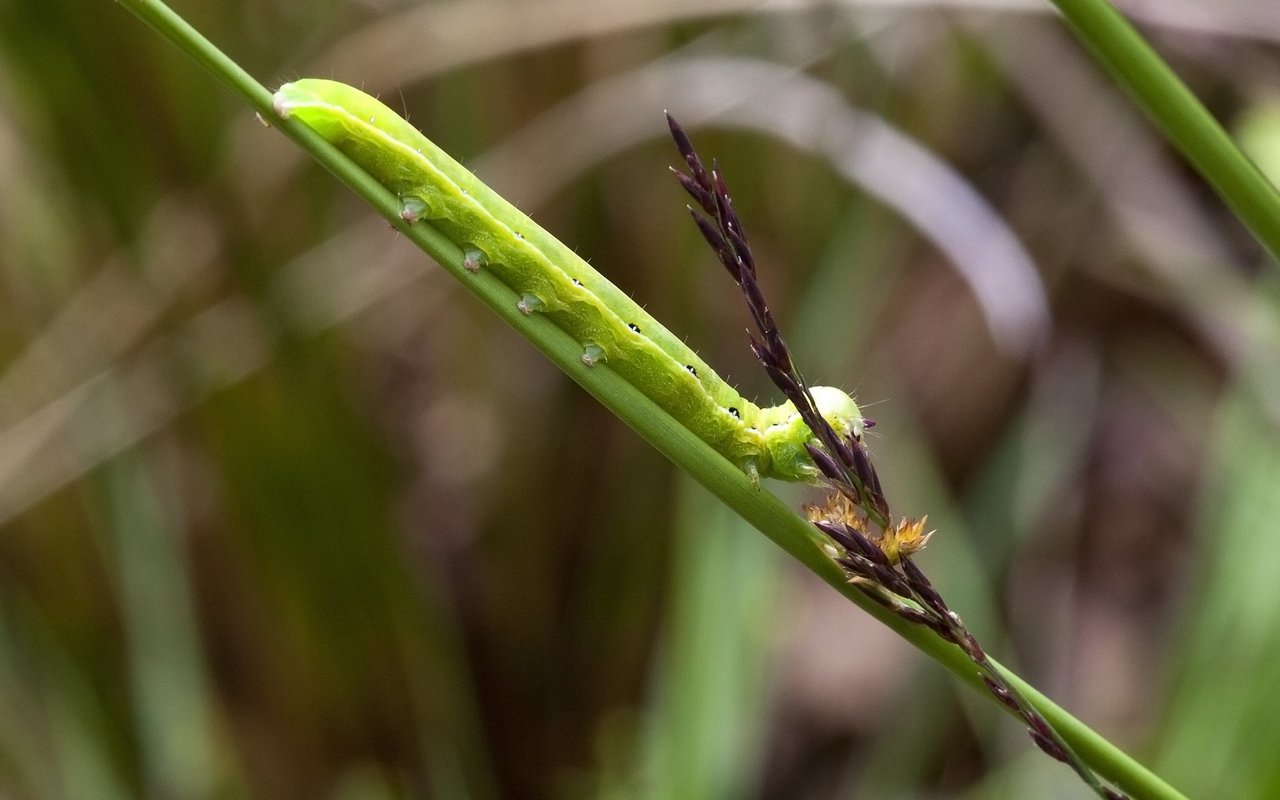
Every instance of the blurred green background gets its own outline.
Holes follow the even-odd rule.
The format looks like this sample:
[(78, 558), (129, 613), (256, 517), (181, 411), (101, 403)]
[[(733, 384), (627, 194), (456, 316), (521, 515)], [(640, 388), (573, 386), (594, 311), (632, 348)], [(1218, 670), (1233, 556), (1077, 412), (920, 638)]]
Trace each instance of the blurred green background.
[[(0, 798), (746, 798), (1087, 797), (1084, 785), (1033, 749), (1020, 727), (798, 568), (686, 480), (185, 56), (111, 2), (0, 0)], [(670, 109), (724, 168), (760, 260), (765, 286), (809, 377), (854, 390), (877, 425), (869, 442), (897, 513), (928, 516), (939, 532), (920, 562), (994, 654), (1192, 797), (1280, 797), (1280, 308), (1275, 265), (1105, 79), (1042, 3), (532, 0), (407, 3), (263, 2), (179, 3), (175, 8), (268, 86), (301, 76), (334, 77), (376, 92), (625, 288), (762, 404), (778, 402), (745, 348), (746, 314), (685, 214), (661, 112)], [(1263, 165), (1280, 173), (1280, 17), (1272, 0), (1123, 2), (1166, 57)], [(775, 485), (798, 505), (812, 493)]]

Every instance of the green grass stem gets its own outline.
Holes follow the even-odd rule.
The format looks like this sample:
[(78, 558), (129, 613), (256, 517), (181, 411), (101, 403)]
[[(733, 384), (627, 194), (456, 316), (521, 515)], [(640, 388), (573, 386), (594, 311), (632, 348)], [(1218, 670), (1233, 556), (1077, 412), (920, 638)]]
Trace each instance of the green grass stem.
[[(672, 461), (798, 561), (909, 642), (990, 698), (972, 663), (960, 651), (929, 632), (909, 625), (864, 597), (861, 592), (847, 584), (840, 568), (822, 551), (823, 537), (805, 520), (773, 493), (755, 488), (747, 476), (605, 365), (583, 368), (580, 344), (540, 315), (523, 316), (516, 308), (517, 295), (490, 273), (466, 274), (459, 248), (427, 224), (407, 225), (400, 217), (399, 200), (317, 134), (295, 120), (281, 120), (273, 110), (271, 93), (162, 3), (152, 0), (120, 0), (120, 4), (145, 21), (246, 99), (267, 119), (377, 210), (393, 227), (457, 277), (467, 276), (465, 286), (581, 386)], [(1125, 753), (1012, 674), (1010, 680), (1092, 767), (1136, 798), (1171, 800), (1183, 796)]]
[(1226, 131), (1137, 31), (1107, 0), (1053, 0), (1074, 32), (1108, 72), (1127, 91), (1167, 138), (1208, 182), (1280, 266), (1280, 193), (1233, 141)]

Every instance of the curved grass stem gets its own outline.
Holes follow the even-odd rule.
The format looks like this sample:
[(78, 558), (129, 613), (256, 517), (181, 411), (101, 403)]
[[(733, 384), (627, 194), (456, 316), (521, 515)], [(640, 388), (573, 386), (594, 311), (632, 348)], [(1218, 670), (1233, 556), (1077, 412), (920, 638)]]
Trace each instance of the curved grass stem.
[(1053, 0), (1072, 30), (1110, 74), (1132, 97), (1167, 138), (1192, 164), (1270, 254), (1275, 265), (1280, 267), (1280, 192), (1242, 152), (1225, 130), (1139, 33), (1107, 0)]
[[(843, 569), (824, 552), (825, 537), (774, 494), (758, 489), (743, 473), (605, 365), (582, 370), (581, 345), (540, 315), (524, 316), (517, 309), (515, 293), (490, 274), (469, 275), (464, 265), (464, 254), (452, 242), (426, 224), (408, 225), (401, 217), (400, 201), (341, 153), (304, 125), (280, 118), (273, 109), (270, 92), (165, 5), (155, 0), (119, 0), (120, 4), (150, 25), (242, 96), (267, 119), (378, 211), (392, 226), (457, 277), (468, 276), (464, 284), (503, 319), (646, 440), (799, 562), (891, 629), (985, 695), (991, 696), (982, 676), (960, 648), (896, 616), (849, 583)], [(1045, 696), (992, 660), (989, 665), (1035, 707), (1080, 757), (1104, 777), (1125, 789), (1132, 797), (1169, 800), (1183, 796), (1123, 751), (1048, 700)]]

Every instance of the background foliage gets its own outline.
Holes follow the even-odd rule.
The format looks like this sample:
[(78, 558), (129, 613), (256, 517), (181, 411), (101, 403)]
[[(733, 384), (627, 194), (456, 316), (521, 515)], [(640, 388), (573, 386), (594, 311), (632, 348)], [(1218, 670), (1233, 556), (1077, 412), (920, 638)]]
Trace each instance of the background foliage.
[[(1035, 753), (1018, 727), (785, 560), (667, 465), (178, 52), (110, 3), (0, 1), (0, 739), (0, 796), (19, 797), (641, 798), (1015, 797), (1084, 794), (1069, 773)], [(898, 512), (928, 515), (941, 531), (921, 562), (983, 640), (1028, 679), (1192, 796), (1269, 797), (1280, 793), (1280, 584), (1273, 580), (1280, 498), (1280, 324), (1274, 267), (1038, 3), (785, 4), (470, 0), (414, 5), (275, 2), (177, 7), (264, 82), (330, 75), (379, 93), (633, 294), (742, 386), (775, 403), (745, 347), (740, 303), (684, 215), (660, 111), (669, 107), (726, 169), (776, 308), (814, 379), (853, 388), (878, 423), (871, 448)], [(1132, 8), (1161, 52), (1266, 166), (1280, 163), (1280, 17), (1265, 0), (1170, 2)]]

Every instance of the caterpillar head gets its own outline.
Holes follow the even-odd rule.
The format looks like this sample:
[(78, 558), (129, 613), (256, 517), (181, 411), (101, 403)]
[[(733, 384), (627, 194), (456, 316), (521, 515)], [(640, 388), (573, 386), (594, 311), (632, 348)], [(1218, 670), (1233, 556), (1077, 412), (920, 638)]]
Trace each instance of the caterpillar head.
[(811, 388), (811, 393), (821, 415), (833, 428), (837, 434), (843, 438), (853, 437), (861, 440), (864, 428), (864, 420), (856, 403), (849, 394), (837, 388), (824, 386), (817, 386)]
[[(762, 410), (763, 435), (770, 458), (770, 473), (781, 480), (810, 481), (817, 477), (817, 470), (805, 446), (815, 436), (801, 419), (793, 404), (789, 402), (780, 406)], [(810, 390), (820, 413), (841, 438), (862, 437), (864, 423), (859, 408), (850, 395), (838, 388), (818, 386)]]

